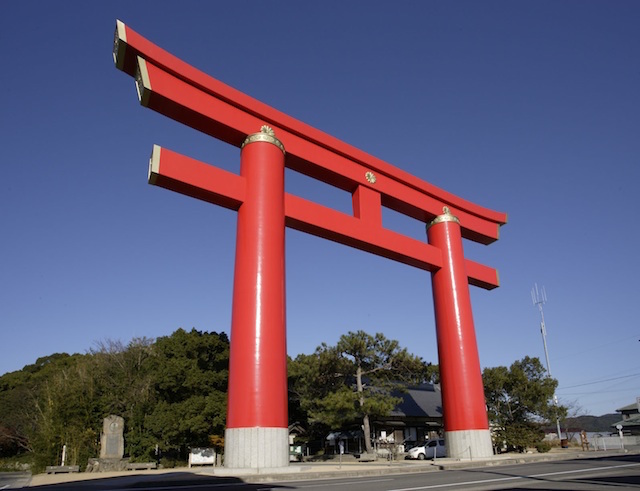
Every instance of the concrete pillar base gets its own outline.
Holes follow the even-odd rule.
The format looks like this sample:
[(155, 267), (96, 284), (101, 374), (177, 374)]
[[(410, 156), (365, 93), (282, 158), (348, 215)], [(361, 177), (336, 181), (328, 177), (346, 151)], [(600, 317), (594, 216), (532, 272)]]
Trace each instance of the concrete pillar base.
[(445, 439), (447, 451), (447, 456), (454, 459), (465, 460), (485, 459), (493, 457), (493, 446), (490, 431), (488, 430), (469, 430), (445, 431)]
[(288, 428), (274, 428), (254, 427), (252, 428), (227, 428), (225, 432), (225, 456), (224, 467), (230, 469), (277, 469), (289, 466), (289, 441)]

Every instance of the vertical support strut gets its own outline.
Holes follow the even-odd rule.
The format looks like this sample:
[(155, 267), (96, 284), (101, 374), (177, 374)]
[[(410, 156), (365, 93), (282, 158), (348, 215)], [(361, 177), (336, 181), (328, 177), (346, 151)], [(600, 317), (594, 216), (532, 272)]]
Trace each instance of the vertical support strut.
[(491, 439), (489, 428), (469, 291), (468, 278), (465, 267), (460, 221), (444, 206), (443, 214), (436, 217), (427, 227), (428, 242), (440, 249), (443, 256), (443, 266), (432, 273), (433, 294), (436, 325), (446, 444), (449, 457), (463, 459), (485, 458), (493, 455)]
[(248, 136), (243, 145), (241, 153), (241, 174), (246, 184), (246, 197), (238, 212), (236, 251), (231, 332), (227, 424), (225, 435), (225, 468), (275, 468), (288, 466), (287, 368), (286, 363), (284, 167), (284, 148), (270, 127), (263, 126), (260, 132)]

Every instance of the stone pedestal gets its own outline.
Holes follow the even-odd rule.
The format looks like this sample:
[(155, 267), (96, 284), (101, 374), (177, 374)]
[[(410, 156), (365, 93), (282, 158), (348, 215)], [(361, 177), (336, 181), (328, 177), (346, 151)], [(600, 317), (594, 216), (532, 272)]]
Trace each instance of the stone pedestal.
[(462, 460), (492, 459), (493, 455), (493, 448), (490, 430), (476, 430), (445, 431), (445, 437), (447, 452), (447, 457)]
[(270, 469), (285, 468), (289, 466), (288, 428), (227, 428), (225, 434), (225, 468), (232, 469)]
[(102, 472), (119, 471), (123, 471), (127, 470), (127, 466), (129, 462), (129, 458), (92, 458), (88, 460), (86, 472)]

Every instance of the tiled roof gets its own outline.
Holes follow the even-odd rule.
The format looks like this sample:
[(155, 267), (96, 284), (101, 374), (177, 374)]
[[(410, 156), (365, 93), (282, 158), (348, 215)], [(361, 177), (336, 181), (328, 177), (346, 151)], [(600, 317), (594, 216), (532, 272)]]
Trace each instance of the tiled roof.
[(419, 386), (409, 387), (405, 393), (395, 393), (392, 395), (402, 398), (402, 402), (391, 412), (391, 416), (404, 417), (421, 417), (440, 418), (443, 416), (442, 407), (442, 399), (439, 385), (428, 384), (424, 384)]
[(614, 429), (617, 425), (622, 425), (623, 427), (640, 426), (640, 414), (636, 414), (628, 417), (627, 419), (621, 420), (611, 425)]
[(627, 412), (635, 410), (637, 411), (638, 409), (638, 405), (637, 403), (633, 403), (618, 409), (615, 410), (618, 412)]

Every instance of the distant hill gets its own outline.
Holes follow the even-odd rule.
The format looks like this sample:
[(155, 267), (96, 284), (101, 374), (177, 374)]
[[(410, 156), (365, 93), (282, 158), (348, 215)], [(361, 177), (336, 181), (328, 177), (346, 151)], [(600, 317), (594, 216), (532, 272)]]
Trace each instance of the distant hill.
[(623, 419), (619, 413), (613, 413), (611, 414), (607, 414), (600, 416), (594, 416), (588, 415), (569, 418), (566, 419), (563, 426), (565, 426), (569, 429), (579, 431), (584, 430), (588, 432), (610, 432), (614, 430), (610, 426)]

